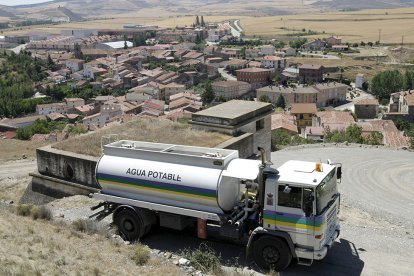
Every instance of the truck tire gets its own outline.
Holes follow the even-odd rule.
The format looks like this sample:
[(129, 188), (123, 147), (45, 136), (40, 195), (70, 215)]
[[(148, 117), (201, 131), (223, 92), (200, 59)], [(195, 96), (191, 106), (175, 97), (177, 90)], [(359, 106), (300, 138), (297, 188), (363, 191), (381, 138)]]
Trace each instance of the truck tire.
[(124, 240), (129, 241), (135, 241), (142, 237), (146, 233), (143, 221), (140, 215), (136, 212), (127, 208), (120, 211), (116, 214), (114, 218), (114, 222), (118, 229), (119, 234)]
[(287, 245), (284, 241), (279, 238), (270, 236), (263, 236), (254, 241), (253, 247), (253, 257), (256, 264), (263, 269), (270, 270), (281, 271), (288, 267), (291, 261), (292, 257), (291, 253)]

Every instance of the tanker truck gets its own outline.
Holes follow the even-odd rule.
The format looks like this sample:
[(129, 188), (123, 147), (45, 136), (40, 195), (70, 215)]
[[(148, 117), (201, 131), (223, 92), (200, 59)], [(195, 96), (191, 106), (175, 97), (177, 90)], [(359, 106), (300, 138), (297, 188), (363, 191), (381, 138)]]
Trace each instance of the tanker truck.
[(101, 202), (91, 210), (101, 209), (92, 216), (99, 220), (111, 214), (113, 221), (123, 239), (130, 241), (139, 239), (150, 232), (151, 228), (156, 225), (178, 230), (192, 226), (200, 239), (213, 238), (240, 243), (246, 246), (246, 257), (264, 269), (284, 270), (294, 258), (301, 265), (310, 265), (315, 260), (321, 260), (327, 255), (327, 251), (339, 235), (340, 229), (338, 217), (340, 202), (340, 195), (337, 189), (337, 182), (341, 177), (341, 164), (298, 161), (289, 161), (275, 170), (265, 158), (265, 151), (259, 147), (261, 160), (241, 159), (237, 150), (218, 149), (146, 142), (121, 140), (103, 146), (103, 154), (96, 166), (96, 178), (101, 190), (90, 195)]

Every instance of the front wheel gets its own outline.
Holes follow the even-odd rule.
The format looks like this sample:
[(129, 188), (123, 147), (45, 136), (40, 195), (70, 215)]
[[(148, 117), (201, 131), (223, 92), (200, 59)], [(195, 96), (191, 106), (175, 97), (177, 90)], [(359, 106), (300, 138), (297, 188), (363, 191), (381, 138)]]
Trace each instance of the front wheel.
[(262, 268), (268, 270), (272, 270), (279, 271), (283, 270), (288, 267), (291, 261), (292, 257), (291, 253), (287, 245), (284, 241), (279, 238), (268, 236), (263, 236), (254, 242), (253, 255), (255, 263)]

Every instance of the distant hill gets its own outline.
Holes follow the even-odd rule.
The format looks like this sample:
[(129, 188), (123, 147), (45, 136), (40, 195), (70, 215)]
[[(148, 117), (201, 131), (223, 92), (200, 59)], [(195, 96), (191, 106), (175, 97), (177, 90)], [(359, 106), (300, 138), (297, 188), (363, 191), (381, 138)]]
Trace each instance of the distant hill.
[(349, 10), (347, 11), (353, 10), (374, 9), (397, 8), (414, 6), (414, 0), (320, 0), (312, 4), (314, 6), (323, 7), (327, 7), (331, 9), (338, 10)]
[(134, 13), (140, 16), (156, 17), (160, 16), (177, 15), (202, 14), (207, 15), (251, 15), (255, 16), (282, 15), (324, 10), (356, 10), (367, 9), (392, 8), (414, 6), (414, 0), (302, 0), (259, 0), (255, 1), (247, 0), (116, 0), (101, 0), (97, 1), (91, 0), (56, 0), (51, 2), (13, 7), (20, 13), (24, 13), (28, 17), (33, 14), (41, 15), (47, 11), (53, 9), (58, 9), (73, 20), (78, 20), (81, 18), (88, 18), (107, 17)]
[(12, 19), (16, 17), (15, 10), (13, 8), (6, 6), (0, 5), (0, 17), (8, 17)]

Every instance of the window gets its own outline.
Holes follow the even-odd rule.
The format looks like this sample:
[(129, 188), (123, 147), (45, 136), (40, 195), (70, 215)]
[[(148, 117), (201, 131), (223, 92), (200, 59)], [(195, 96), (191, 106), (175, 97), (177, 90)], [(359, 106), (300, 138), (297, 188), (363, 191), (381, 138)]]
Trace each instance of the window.
[(299, 117), (299, 119), (302, 119), (300, 120), (304, 119), (304, 115), (302, 114), (300, 114)]
[(291, 189), (290, 193), (284, 193), (285, 187), (284, 185), (279, 185), (278, 192), (278, 206), (288, 207), (293, 208), (302, 208), (302, 188), (296, 187), (290, 187)]
[(258, 131), (264, 128), (264, 119), (263, 119), (256, 121), (256, 131)]

